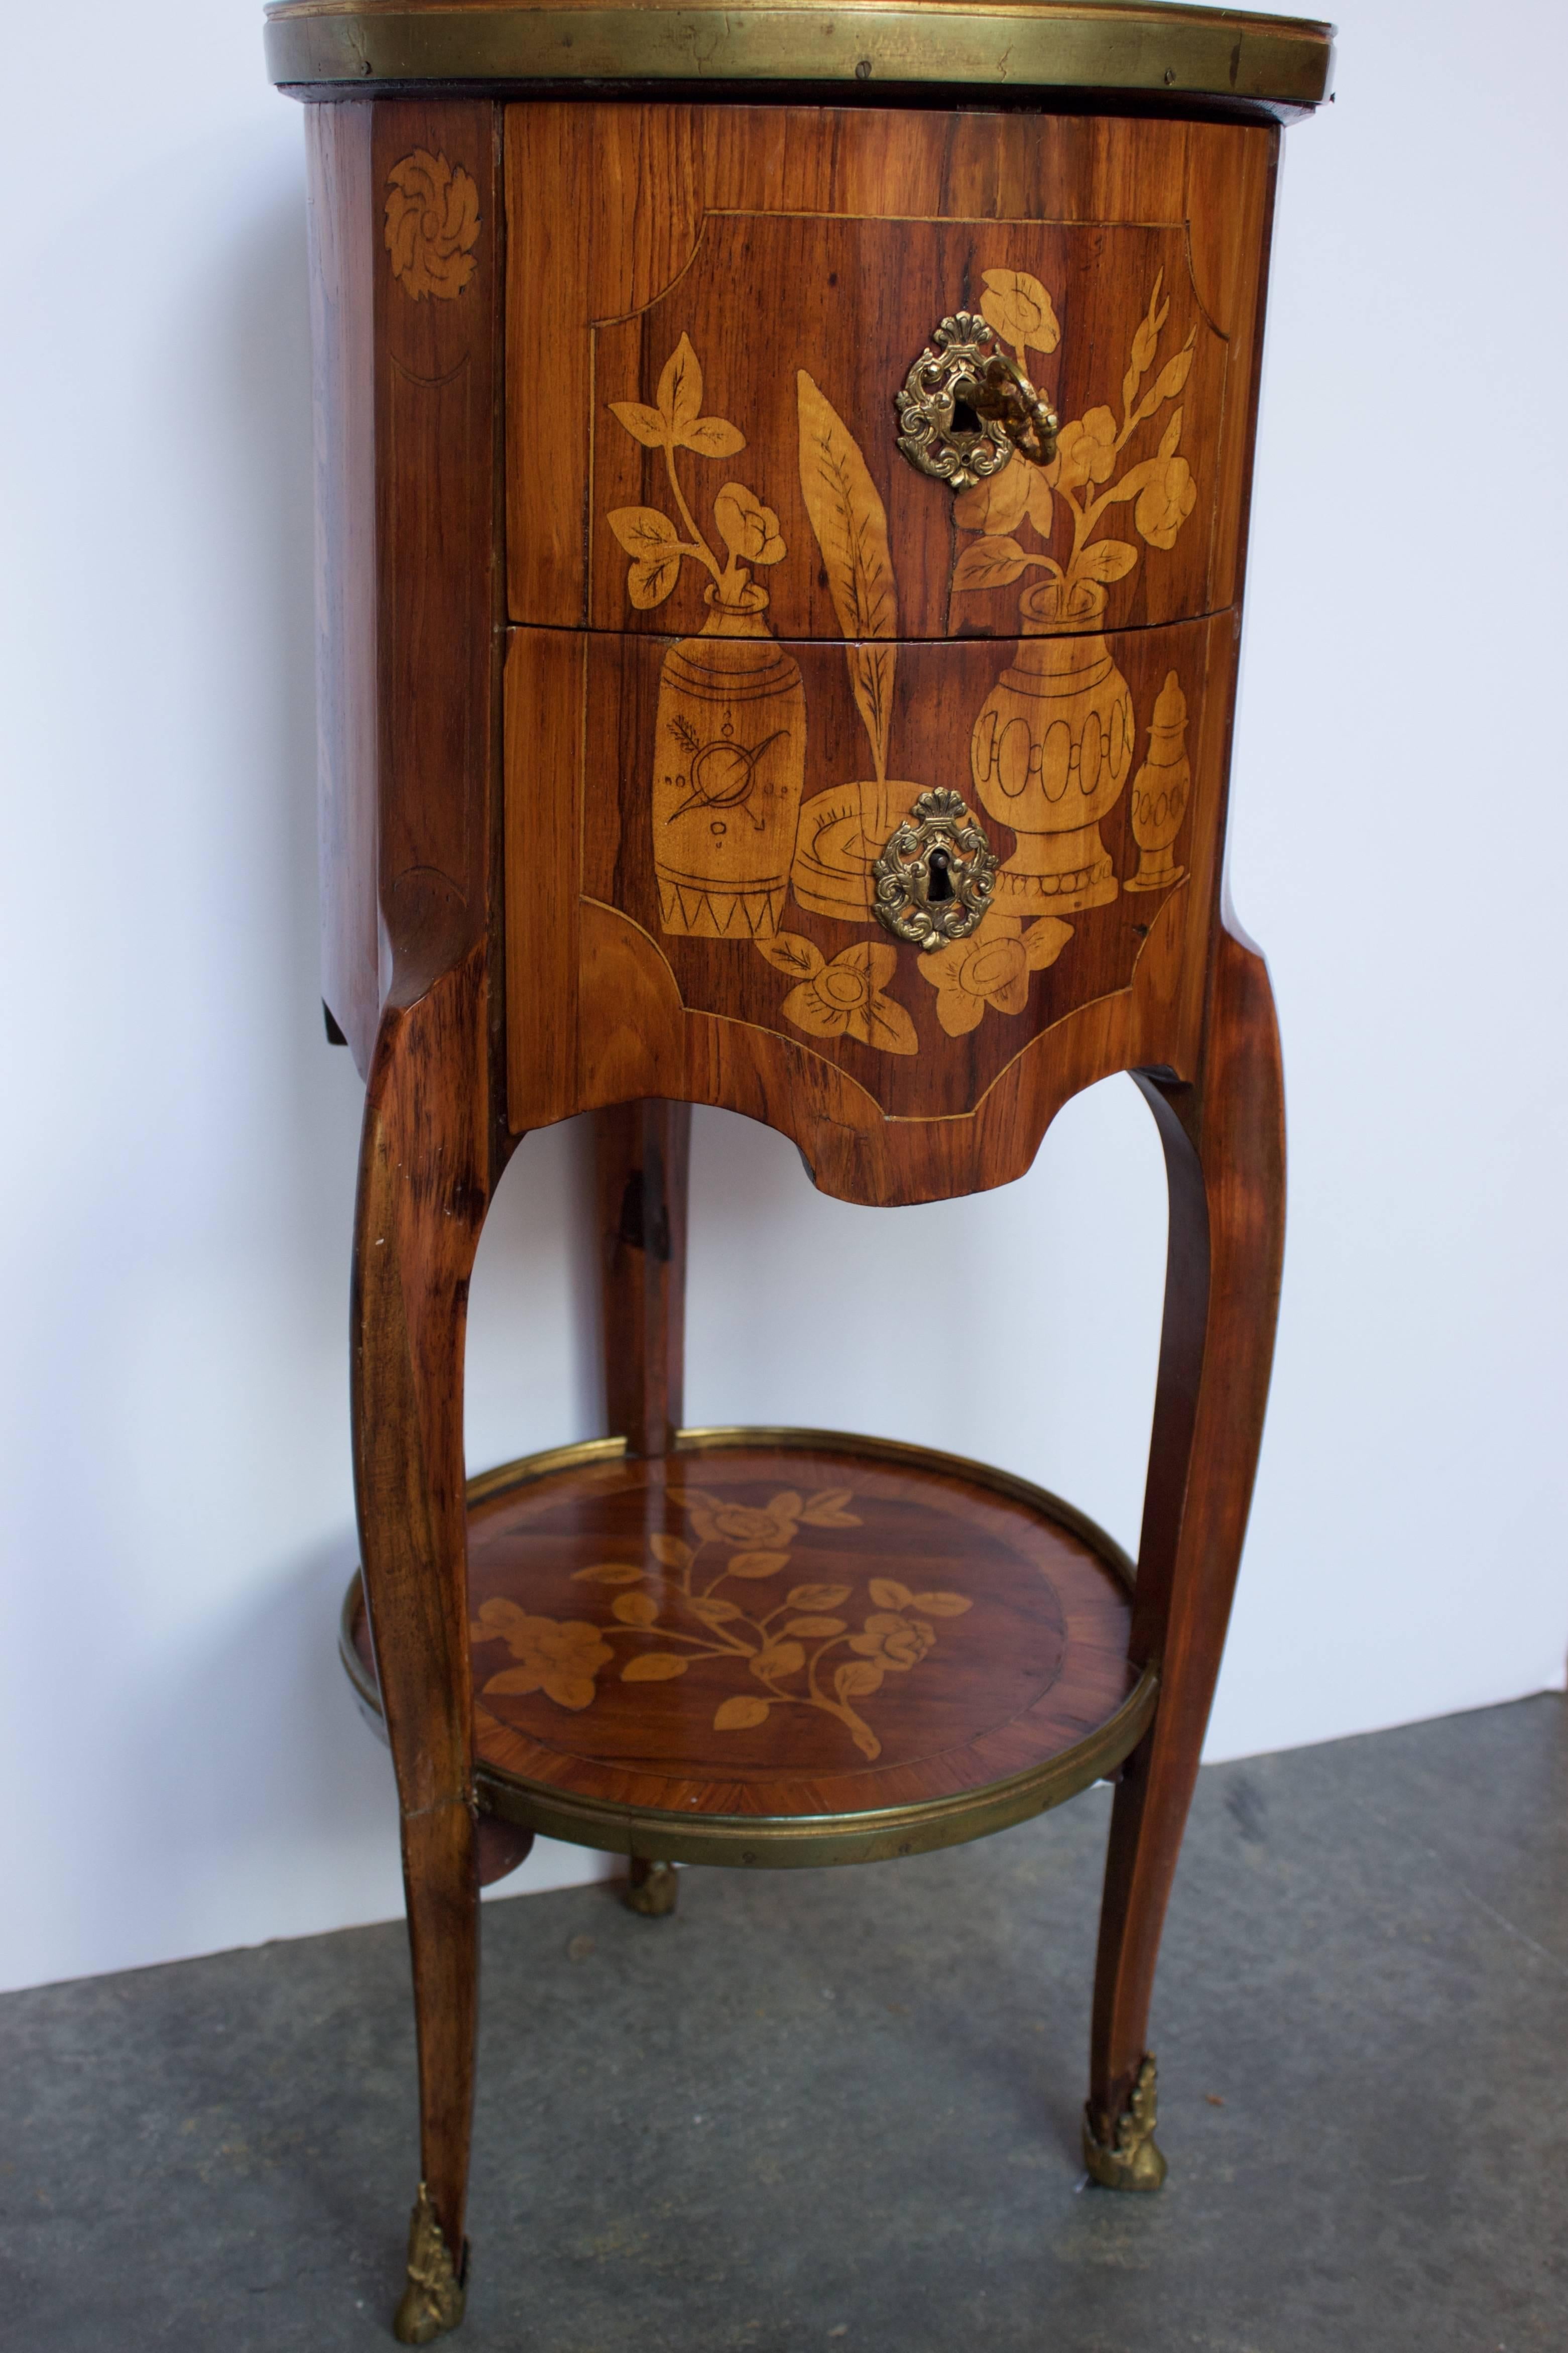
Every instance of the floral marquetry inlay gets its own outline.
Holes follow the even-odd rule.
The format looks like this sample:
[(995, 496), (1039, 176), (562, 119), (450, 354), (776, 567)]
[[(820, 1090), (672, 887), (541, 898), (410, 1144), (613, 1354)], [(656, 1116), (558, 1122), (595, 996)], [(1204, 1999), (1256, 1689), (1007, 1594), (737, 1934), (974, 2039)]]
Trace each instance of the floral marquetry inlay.
[(698, 1486), (668, 1492), (689, 1534), (650, 1533), (642, 1560), (594, 1562), (572, 1573), (593, 1616), (564, 1620), (531, 1613), (510, 1599), (494, 1596), (481, 1604), (470, 1632), (477, 1645), (504, 1644), (516, 1663), (490, 1674), (480, 1688), (489, 1701), (541, 1693), (562, 1709), (577, 1712), (593, 1706), (605, 1676), (627, 1683), (675, 1682), (703, 1660), (729, 1667), (735, 1688), (719, 1701), (710, 1721), (716, 1733), (742, 1733), (763, 1726), (774, 1710), (808, 1709), (837, 1719), (857, 1748), (870, 1760), (881, 1755), (881, 1741), (862, 1711), (890, 1675), (910, 1674), (938, 1645), (937, 1623), (968, 1614), (972, 1598), (948, 1588), (914, 1591), (896, 1577), (814, 1580), (797, 1549), (801, 1529), (858, 1529), (852, 1488), (781, 1489), (763, 1505), (750, 1505)]
[(412, 299), (455, 300), (468, 285), (477, 266), (474, 252), (481, 227), (478, 185), (467, 171), (451, 164), (445, 153), (434, 155), (420, 148), (401, 160), (388, 175), (384, 238), (395, 277)]
[[(769, 329), (769, 368), (733, 332), (716, 285), (769, 264), (820, 290), (868, 281), (900, 267), (889, 225), (769, 221), (722, 229), (637, 319), (595, 324), (591, 608), (596, 618), (581, 694), (584, 772), (616, 776), (615, 808), (585, 829), (584, 896), (636, 924), (650, 987), (678, 992), (683, 1012), (771, 1034), (795, 1074), (830, 1063), (894, 1119), (968, 1116), (1044, 1035), (1093, 1004), (1163, 990), (1204, 913), (1205, 707), (1212, 631), (1206, 613), (1226, 359), (1173, 231), (1142, 227), (1103, 250), (1100, 231), (910, 225), (928, 283), (1061, 414), (1049, 459), (1016, 438), (997, 468), (959, 496), (903, 462), (883, 376), (847, 344), (838, 304), (786, 303)], [(936, 800), (961, 813), (963, 855), (921, 832)]]

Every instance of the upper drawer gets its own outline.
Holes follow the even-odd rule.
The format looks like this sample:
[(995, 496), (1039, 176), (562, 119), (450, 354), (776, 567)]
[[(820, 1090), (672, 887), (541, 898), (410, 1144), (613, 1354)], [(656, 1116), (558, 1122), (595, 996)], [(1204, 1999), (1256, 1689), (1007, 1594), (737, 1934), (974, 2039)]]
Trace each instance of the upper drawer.
[[(1202, 615), (1232, 600), (1249, 448), (1253, 349), (1275, 140), (1271, 128), (1075, 117), (750, 108), (517, 105), (508, 109), (509, 275), (508, 452), (510, 610), (525, 623), (670, 634), (699, 629), (716, 606), (767, 611), (767, 627), (788, 638), (1015, 637), (1021, 628), (1152, 625)], [(965, 309), (982, 313), (1063, 420), (1058, 459), (1043, 470), (1016, 456), (990, 480), (958, 496), (900, 455), (895, 396), (941, 319)]]

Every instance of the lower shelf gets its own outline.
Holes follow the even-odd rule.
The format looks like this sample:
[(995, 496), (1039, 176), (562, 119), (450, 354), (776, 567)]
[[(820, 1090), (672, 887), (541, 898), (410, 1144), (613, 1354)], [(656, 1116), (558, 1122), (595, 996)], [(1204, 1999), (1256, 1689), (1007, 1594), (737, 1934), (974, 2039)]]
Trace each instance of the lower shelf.
[[(469, 1580), (479, 1794), (489, 1811), (539, 1833), (632, 1856), (707, 1863), (804, 1866), (879, 1859), (964, 1841), (1045, 1810), (1116, 1768), (1153, 1715), (1157, 1675), (1128, 1665), (1131, 1564), (1109, 1536), (1066, 1504), (1008, 1474), (911, 1446), (807, 1430), (684, 1430), (668, 1458), (634, 1459), (613, 1439), (534, 1455), (469, 1482)], [(358, 1578), (345, 1604), (343, 1659), (367, 1713), (380, 1716), (369, 1630)]]

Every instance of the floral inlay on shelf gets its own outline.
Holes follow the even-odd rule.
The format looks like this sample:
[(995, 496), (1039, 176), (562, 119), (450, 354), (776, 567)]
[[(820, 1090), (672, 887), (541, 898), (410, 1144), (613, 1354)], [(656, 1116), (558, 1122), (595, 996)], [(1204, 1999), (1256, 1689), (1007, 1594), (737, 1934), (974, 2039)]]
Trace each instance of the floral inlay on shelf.
[(807, 1562), (794, 1559), (801, 1528), (858, 1527), (850, 1487), (779, 1492), (763, 1507), (745, 1504), (700, 1488), (668, 1489), (668, 1501), (685, 1514), (693, 1540), (661, 1533), (648, 1536), (647, 1563), (603, 1561), (574, 1571), (574, 1582), (616, 1595), (604, 1618), (563, 1620), (530, 1613), (504, 1598), (485, 1600), (470, 1630), (475, 1643), (504, 1643), (517, 1663), (488, 1677), (481, 1689), (487, 1699), (542, 1694), (557, 1705), (575, 1712), (591, 1706), (599, 1692), (599, 1677), (619, 1659), (619, 1682), (673, 1681), (701, 1660), (731, 1662), (742, 1687), (720, 1702), (711, 1723), (718, 1732), (738, 1732), (761, 1726), (776, 1707), (805, 1707), (837, 1717), (868, 1760), (881, 1755), (881, 1742), (857, 1705), (871, 1699), (889, 1674), (909, 1674), (930, 1655), (940, 1639), (931, 1620), (963, 1617), (973, 1606), (969, 1596), (944, 1590), (913, 1592), (895, 1577), (871, 1577), (858, 1598), (853, 1582), (800, 1579)]

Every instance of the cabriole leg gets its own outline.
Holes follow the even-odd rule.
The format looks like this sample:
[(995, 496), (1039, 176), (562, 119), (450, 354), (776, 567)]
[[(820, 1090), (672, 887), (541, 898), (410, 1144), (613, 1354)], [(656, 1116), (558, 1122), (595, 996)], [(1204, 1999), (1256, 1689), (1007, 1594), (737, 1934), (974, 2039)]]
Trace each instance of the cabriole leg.
[[(625, 1436), (632, 1454), (660, 1455), (668, 1451), (682, 1419), (690, 1105), (647, 1099), (595, 1113), (596, 1189), (602, 1276), (602, 1316), (607, 1430)], [(626, 1885), (626, 1904), (643, 1917), (668, 1917), (677, 1908), (678, 1877), (672, 1862), (632, 1858)]]
[(422, 2172), (410, 2232), (407, 2284), (393, 2326), (403, 2343), (429, 2343), (461, 2319), (466, 2252), (463, 2232), (472, 2106), (478, 1987), (478, 1864), (473, 1788), (462, 1421), (463, 1352), (468, 1279), (488, 1198), (482, 973), (477, 956), (383, 1017), (368, 1087), (355, 1232), (353, 1419), (362, 1562), (383, 1704), (397, 1780), (418, 2047)]
[(1157, 2189), (1166, 2168), (1154, 2141), (1154, 2061), (1146, 2049), (1147, 2020), (1159, 1943), (1220, 1662), (1253, 1487), (1273, 1349), (1283, 1239), (1285, 1128), (1278, 1033), (1266, 966), (1258, 953), (1224, 931), (1220, 934), (1202, 1081), (1182, 1089), (1140, 1074), (1165, 1147), (1171, 1208), (1164, 1317), (1131, 1641), (1134, 1661), (1161, 1660), (1161, 1690), (1153, 1725), (1124, 1767), (1112, 1810), (1097, 1968), (1083, 2153), (1092, 2179), (1114, 2189)]
[(625, 1435), (631, 1453), (652, 1457), (668, 1452), (682, 1419), (690, 1105), (647, 1099), (595, 1113), (596, 1188), (602, 1275), (602, 1307), (606, 1426), (610, 1435)]

